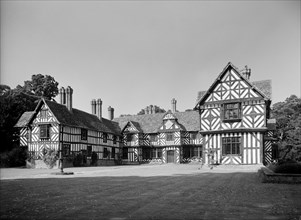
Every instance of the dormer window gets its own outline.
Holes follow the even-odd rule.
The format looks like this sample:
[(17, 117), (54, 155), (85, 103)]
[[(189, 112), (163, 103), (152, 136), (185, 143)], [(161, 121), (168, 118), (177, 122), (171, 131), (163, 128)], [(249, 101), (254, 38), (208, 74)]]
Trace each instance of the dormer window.
[(157, 142), (158, 139), (157, 134), (151, 134), (150, 137), (150, 141), (153, 142)]
[(223, 108), (223, 120), (226, 121), (237, 121), (241, 120), (241, 103), (226, 103), (228, 104), (224, 104), (222, 108)]
[(127, 134), (126, 138), (127, 136), (127, 142), (130, 142), (135, 140), (135, 135), (131, 133)]
[(192, 140), (196, 140), (197, 138), (197, 133), (191, 133), (191, 138)]
[(174, 136), (173, 133), (166, 133), (166, 141), (173, 141), (174, 140)]
[(46, 118), (47, 116), (47, 109), (42, 109), (40, 112), (40, 118)]

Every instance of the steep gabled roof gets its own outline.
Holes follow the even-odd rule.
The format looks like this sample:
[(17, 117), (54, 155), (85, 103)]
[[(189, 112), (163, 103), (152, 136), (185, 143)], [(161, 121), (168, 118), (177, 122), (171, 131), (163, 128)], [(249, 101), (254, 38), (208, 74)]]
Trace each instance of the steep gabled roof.
[[(229, 68), (231, 68), (236, 71), (237, 74), (251, 87), (265, 99), (268, 99), (268, 101), (271, 97), (271, 81), (269, 80), (259, 81), (251, 83), (245, 76), (242, 75), (240, 70), (230, 62), (229, 62), (210, 87), (207, 91), (202, 91), (198, 92), (198, 95), (195, 109), (200, 103), (201, 103), (205, 101), (216, 86), (220, 81), (224, 75), (225, 75)], [(267, 86), (267, 88), (264, 87)]]
[(98, 120), (100, 119), (95, 115), (86, 112), (73, 108), (71, 113), (65, 105), (59, 104), (55, 102), (44, 100), (52, 112), (60, 123), (66, 125), (84, 128), (92, 130), (100, 131), (109, 133), (120, 134), (120, 129), (116, 122), (113, 122), (109, 120), (102, 118), (102, 120)]
[(35, 111), (27, 111), (29, 112), (24, 112), (19, 119), (15, 126), (16, 127), (24, 127), (28, 125), (32, 119), (35, 113)]
[[(122, 134), (118, 124), (118, 123), (103, 118), (101, 120), (95, 115), (87, 113), (83, 111), (73, 108), (71, 113), (65, 105), (59, 104), (55, 102), (46, 100), (45, 99), (41, 99), (38, 104), (34, 112), (37, 113), (45, 102), (46, 106), (47, 105), (60, 124), (61, 124), (73, 127), (78, 127), (87, 129), (92, 130), (104, 132), (111, 133), (118, 135)], [(25, 116), (29, 115), (29, 112), (26, 112), (22, 115), (25, 115), (23, 120), (21, 117), (17, 125), (26, 125), (21, 121), (25, 121)], [(26, 123), (29, 123), (28, 119)]]
[(142, 132), (142, 130), (138, 122), (132, 121), (129, 122), (139, 131), (137, 132)]
[(251, 82), (256, 88), (264, 94), (267, 98), (272, 99), (272, 91), (271, 80), (260, 80), (262, 81), (257, 81)]
[[(135, 115), (116, 118), (113, 119), (114, 121), (119, 123), (120, 128), (122, 129), (126, 126), (129, 121), (133, 122), (138, 123), (143, 133), (156, 133), (158, 132), (158, 128), (162, 125), (163, 119), (166, 113), (157, 113), (155, 114)], [(173, 113), (179, 123), (183, 126), (184, 126), (187, 131), (198, 131), (200, 130), (200, 126), (199, 113), (196, 111), (189, 111), (185, 112), (179, 112)]]

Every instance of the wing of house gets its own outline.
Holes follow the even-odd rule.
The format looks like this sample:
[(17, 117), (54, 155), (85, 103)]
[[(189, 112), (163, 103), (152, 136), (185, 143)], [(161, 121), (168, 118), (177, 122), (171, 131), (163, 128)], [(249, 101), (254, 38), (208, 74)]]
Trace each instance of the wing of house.
[[(247, 68), (241, 71), (230, 62), (226, 66), (206, 92), (199, 92), (195, 109), (200, 110), (201, 126), (201, 133), (203, 137), (204, 152), (213, 149), (215, 153), (214, 158), (215, 162), (223, 164), (260, 164), (264, 162), (265, 158), (264, 138), (264, 134), (268, 131), (267, 126), (267, 121), (269, 118), (271, 99), (271, 81), (267, 80), (254, 82), (250, 81), (251, 70)], [(205, 156), (206, 162), (208, 162), (208, 158)]]
[[(20, 144), (28, 147), (29, 154), (36, 160), (41, 160), (44, 151), (49, 149), (53, 149), (59, 152), (63, 152), (64, 156), (77, 155), (75, 154), (81, 153), (87, 158), (86, 163), (90, 162), (92, 152), (96, 152), (100, 163), (108, 163), (108, 160), (113, 160), (117, 159), (117, 155), (121, 147), (121, 132), (118, 123), (104, 118), (100, 115), (92, 114), (82, 111), (72, 107), (72, 92), (61, 94), (68, 97), (61, 99), (62, 103), (61, 104), (43, 99), (41, 99), (33, 112), (25, 112), (20, 118), (15, 127), (20, 127)], [(98, 100), (96, 108), (101, 114), (101, 100)], [(106, 162), (100, 161), (105, 159)]]

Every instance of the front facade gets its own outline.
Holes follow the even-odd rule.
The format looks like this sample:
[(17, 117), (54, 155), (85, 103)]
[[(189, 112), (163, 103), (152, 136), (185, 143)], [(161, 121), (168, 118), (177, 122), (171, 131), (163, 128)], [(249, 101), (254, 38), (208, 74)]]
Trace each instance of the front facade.
[(88, 165), (91, 161), (91, 154), (96, 153), (98, 161), (97, 165), (105, 165), (112, 164), (121, 159), (123, 164), (158, 163), (187, 163), (194, 162), (222, 164), (266, 164), (272, 162), (275, 156), (272, 147), (276, 140), (272, 138), (275, 130), (275, 120), (270, 120), (271, 88), (271, 80), (252, 82), (250, 80), (251, 70), (246, 67), (244, 70), (238, 70), (232, 63), (228, 63), (207, 91), (199, 92), (196, 104), (193, 110), (182, 112), (176, 111), (176, 99), (171, 100), (171, 110), (164, 113), (156, 113), (156, 108), (152, 106), (146, 107), (144, 115), (136, 115), (114, 118), (114, 109), (109, 107), (109, 120), (102, 117), (102, 100), (91, 100), (92, 114), (72, 108), (72, 89), (69, 87), (60, 89), (60, 104), (42, 99), (33, 112), (25, 112), (20, 119), (16, 126), (20, 128), (20, 145), (27, 146), (32, 157), (39, 161), (43, 155), (44, 149), (54, 149), (65, 156), (83, 154)]
[(183, 163), (202, 160), (202, 138), (199, 132), (200, 127), (198, 111), (176, 112), (169, 111), (165, 113), (157, 113), (141, 115), (127, 116), (113, 119), (118, 122), (121, 128), (123, 136), (123, 163)]
[[(246, 68), (245, 70), (239, 71), (236, 67), (229, 63), (220, 74), (207, 92), (201, 92), (195, 108), (199, 110), (200, 114), (201, 126), (200, 132), (203, 137), (203, 143), (204, 151), (212, 150), (214, 153), (213, 159), (215, 163), (222, 164), (262, 164), (265, 160), (264, 155), (268, 155), (265, 148), (265, 135), (268, 131), (267, 126), (271, 102), (270, 97), (270, 81), (252, 83), (249, 79), (250, 77), (250, 70)], [(204, 157), (205, 162), (208, 163), (209, 157)], [(265, 93), (257, 86), (259, 85), (264, 89)]]

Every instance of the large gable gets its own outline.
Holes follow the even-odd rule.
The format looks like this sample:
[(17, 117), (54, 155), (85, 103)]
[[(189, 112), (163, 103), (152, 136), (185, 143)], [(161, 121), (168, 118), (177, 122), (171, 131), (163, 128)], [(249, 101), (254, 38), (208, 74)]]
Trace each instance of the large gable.
[(230, 100), (245, 99), (256, 99), (260, 98), (265, 99), (271, 98), (265, 94), (247, 79), (232, 63), (228, 63), (228, 64), (220, 74), (211, 86), (206, 92), (199, 92), (198, 99), (196, 104), (197, 106), (204, 103), (211, 102), (226, 101)]
[(178, 121), (177, 117), (170, 111), (169, 111), (164, 115), (162, 124), (159, 128), (159, 130), (160, 132), (165, 131), (182, 130), (186, 130), (184, 126), (181, 125)]
[(132, 121), (128, 121), (128, 122), (122, 130), (124, 133), (124, 131), (133, 133), (137, 133), (142, 132), (142, 131), (138, 122)]

